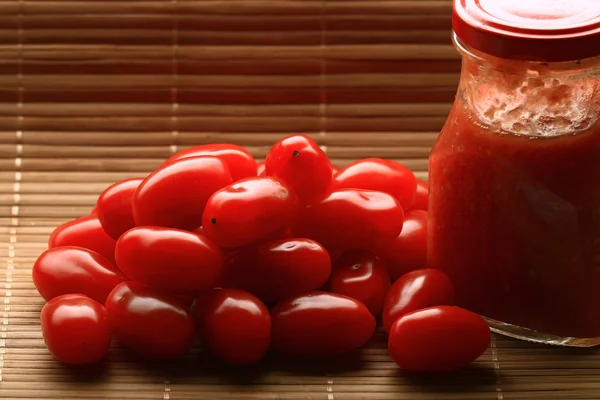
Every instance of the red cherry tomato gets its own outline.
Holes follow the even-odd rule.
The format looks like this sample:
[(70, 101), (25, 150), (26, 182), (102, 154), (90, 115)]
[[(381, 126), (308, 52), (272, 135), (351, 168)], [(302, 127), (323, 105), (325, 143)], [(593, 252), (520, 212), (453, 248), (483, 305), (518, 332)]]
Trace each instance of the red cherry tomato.
[(442, 372), (454, 370), (467, 366), (482, 355), (488, 347), (491, 339), (490, 329), (484, 320), (476, 314), (460, 308), (451, 306), (439, 306), (419, 310), (406, 315), (394, 323), (389, 336), (388, 347), (390, 355), (395, 362), (404, 370), (414, 372)]
[(96, 214), (103, 228), (107, 234), (116, 240), (126, 231), (135, 227), (132, 211), (132, 200), (134, 193), (143, 180), (142, 178), (132, 178), (114, 184), (110, 186), (102, 192), (98, 199), (96, 209)]
[(231, 144), (207, 144), (190, 148), (179, 152), (170, 157), (163, 165), (169, 164), (176, 160), (192, 157), (203, 156), (213, 156), (219, 158), (227, 164), (234, 182), (244, 178), (257, 176), (256, 163), (253, 157), (248, 150), (240, 146)]
[(334, 178), (331, 184), (331, 189), (336, 190), (350, 188), (356, 188), (386, 192), (394, 196), (400, 203), (403, 209), (407, 209), (413, 202), (415, 196), (417, 184), (416, 179), (412, 171), (401, 164), (390, 160), (375, 158), (367, 158), (353, 162), (340, 171)]
[(77, 293), (85, 295), (103, 304), (108, 294), (120, 283), (127, 279), (107, 258), (95, 252), (83, 248), (73, 247), (56, 247), (47, 250), (40, 255), (33, 265), (32, 272), (33, 281), (39, 293), (46, 301), (61, 295)]
[(256, 164), (257, 172), (257, 176), (265, 176), (265, 161), (261, 161)]
[(348, 296), (362, 302), (369, 310), (375, 316), (379, 314), (383, 307), (385, 296), (391, 285), (390, 278), (388, 273), (384, 265), (372, 252), (365, 250), (354, 250), (343, 253), (335, 262), (329, 283), (329, 288), (331, 292)]
[(190, 347), (194, 338), (194, 325), (192, 317), (189, 311), (182, 303), (181, 299), (170, 296), (159, 290), (146, 287), (136, 282), (130, 281), (119, 284), (109, 295), (106, 302), (106, 307), (111, 325), (116, 337), (123, 343), (142, 356), (155, 359), (169, 359), (176, 358), (184, 354)]
[(333, 164), (331, 164), (332, 173), (332, 177), (334, 177), (341, 169), (341, 168)]
[(331, 262), (327, 251), (319, 244), (309, 239), (297, 239), (280, 239), (266, 242), (259, 245), (240, 249), (228, 255), (225, 260), (224, 274), (222, 281), (223, 287), (232, 287), (247, 290), (265, 302), (279, 301), (300, 293), (317, 289), (327, 282), (331, 271)]
[(362, 346), (373, 336), (376, 326), (375, 319), (363, 303), (342, 295), (315, 291), (292, 297), (280, 302), (271, 310), (272, 322), (272, 344), (274, 349), (283, 354), (298, 357), (322, 358), (340, 355), (349, 352)]
[(48, 244), (49, 248), (69, 246), (79, 247), (94, 251), (104, 256), (113, 263), (115, 263), (114, 251), (115, 252), (116, 241), (107, 234), (103, 229), (97, 216), (93, 215), (89, 215), (75, 219), (64, 224), (55, 229), (51, 235)]
[(421, 180), (417, 180), (417, 184), (416, 193), (414, 200), (410, 208), (412, 210), (421, 210), (428, 211), (429, 191), (429, 187), (428, 182)]
[(246, 291), (234, 289), (216, 289), (209, 295), (199, 297), (195, 314), (201, 337), (211, 352), (220, 360), (228, 364), (237, 365), (244, 365), (255, 364), (263, 358), (269, 349), (271, 338), (271, 319), (268, 309), (259, 299)]
[(343, 189), (331, 193), (319, 202), (302, 208), (298, 214), (292, 229), (295, 236), (311, 238), (325, 246), (328, 250), (333, 251), (360, 248), (373, 248), (377, 245), (389, 242), (399, 235), (403, 224), (403, 211), (397, 199), (387, 193), (357, 189)]
[(296, 195), (281, 179), (273, 177), (256, 177), (241, 180), (218, 191), (211, 196), (208, 202), (202, 218), (202, 223), (205, 234), (221, 247), (239, 247), (266, 239), (283, 230), (290, 225), (296, 213), (298, 202)]
[(105, 307), (96, 301), (80, 294), (66, 294), (52, 299), (41, 309), (41, 328), (47, 348), (58, 360), (64, 363), (77, 365), (95, 363), (104, 358), (108, 352), (111, 342), (111, 331)]
[(266, 175), (279, 177), (289, 184), (302, 202), (310, 202), (323, 195), (329, 187), (332, 175), (330, 163), (326, 155), (310, 137), (303, 135), (294, 135), (285, 138), (276, 143), (268, 152), (265, 163), (265, 169)]
[(381, 244), (376, 251), (385, 264), (392, 279), (394, 281), (404, 274), (412, 270), (426, 268), (427, 266), (427, 227), (428, 215), (426, 211), (418, 210), (407, 211), (404, 217), (404, 225), (401, 232), (393, 241)]
[(150, 287), (158, 288), (170, 292), (182, 294), (192, 294), (212, 287), (221, 274), (222, 268), (222, 255), (220, 249), (209, 239), (205, 236), (186, 231), (159, 227), (138, 227), (128, 231), (117, 241), (116, 252), (117, 264), (122, 271), (132, 279)]
[(232, 178), (226, 163), (215, 157), (204, 156), (181, 159), (166, 165), (155, 171), (144, 180), (135, 192), (133, 200), (133, 213), (135, 222), (139, 226), (159, 226), (192, 231), (201, 225), (203, 211), (210, 196), (215, 192), (232, 183)]
[(385, 301), (383, 313), (383, 323), (387, 334), (389, 334), (392, 324), (397, 320), (404, 315), (417, 310), (434, 306), (454, 304), (454, 290), (450, 280), (445, 274), (438, 270), (432, 269), (420, 269), (409, 272), (398, 279), (392, 286), (388, 292)]

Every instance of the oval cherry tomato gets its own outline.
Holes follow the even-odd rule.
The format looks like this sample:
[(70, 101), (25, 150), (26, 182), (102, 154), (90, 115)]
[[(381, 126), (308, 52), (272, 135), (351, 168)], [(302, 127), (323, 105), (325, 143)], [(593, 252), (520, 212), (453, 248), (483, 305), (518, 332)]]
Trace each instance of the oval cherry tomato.
[(274, 177), (256, 177), (243, 179), (216, 192), (210, 197), (203, 215), (202, 222), (205, 234), (221, 247), (238, 247), (263, 240), (283, 230), (290, 225), (296, 213), (298, 206), (298, 201), (294, 192), (281, 179)]
[(220, 249), (209, 239), (205, 236), (186, 231), (159, 227), (138, 227), (128, 231), (117, 241), (116, 252), (117, 264), (122, 271), (132, 279), (150, 287), (158, 288), (170, 292), (182, 294), (192, 294), (212, 287), (221, 274), (222, 268), (222, 255)]
[(410, 208), (412, 210), (421, 210), (428, 211), (429, 192), (429, 188), (428, 183), (422, 180), (417, 180), (417, 184), (416, 193), (414, 200)]
[(428, 215), (426, 211), (418, 210), (413, 210), (407, 212), (404, 216), (404, 225), (399, 235), (393, 240), (389, 242), (381, 244), (376, 251), (386, 266), (393, 282), (404, 274), (412, 270), (426, 268), (427, 266), (427, 227)]
[(349, 352), (362, 346), (373, 336), (376, 326), (375, 319), (363, 303), (343, 295), (315, 291), (292, 297), (280, 302), (271, 310), (272, 322), (272, 344), (274, 349), (279, 352), (291, 356), (321, 358), (335, 356)]
[(336, 260), (334, 265), (329, 283), (329, 288), (331, 292), (348, 296), (362, 302), (369, 310), (375, 316), (379, 314), (383, 307), (385, 296), (391, 285), (390, 278), (388, 273), (384, 265), (372, 252), (365, 250), (353, 250), (344, 253)]
[(300, 293), (317, 289), (327, 282), (331, 271), (331, 262), (327, 251), (318, 243), (309, 239), (295, 238), (293, 239), (280, 239), (266, 242), (259, 245), (240, 249), (228, 255), (225, 260), (224, 275), (222, 279), (223, 286), (247, 290), (265, 302), (278, 301)]
[(259, 299), (246, 291), (234, 289), (215, 289), (210, 295), (199, 298), (195, 314), (201, 337), (211, 352), (220, 360), (228, 364), (237, 365), (247, 365), (256, 363), (262, 359), (269, 349), (271, 338), (271, 319), (268, 309)]
[(98, 362), (107, 355), (111, 342), (111, 331), (105, 307), (96, 301), (80, 294), (66, 294), (52, 299), (41, 309), (41, 328), (46, 345), (49, 351), (60, 361), (67, 364), (86, 364)]
[(132, 201), (134, 193), (143, 180), (143, 178), (132, 178), (114, 184), (110, 186), (102, 192), (98, 199), (96, 208), (96, 214), (103, 228), (107, 234), (116, 240), (126, 231), (135, 227), (132, 210)]
[(261, 161), (256, 164), (257, 172), (257, 176), (265, 176), (265, 161)]
[(339, 173), (340, 170), (341, 172), (341, 168), (333, 164), (331, 164), (332, 174), (332, 178), (338, 173)]
[(389, 353), (392, 358), (402, 369), (413, 372), (441, 372), (455, 370), (466, 366), (481, 356), (488, 348), (491, 338), (490, 329), (484, 320), (476, 314), (460, 308), (451, 306), (439, 306), (419, 310), (406, 315), (395, 322), (391, 329), (388, 342)]
[(350, 188), (355, 188), (385, 192), (394, 196), (400, 203), (403, 209), (408, 209), (413, 202), (415, 196), (417, 184), (416, 179), (413, 172), (401, 164), (390, 160), (375, 158), (367, 158), (353, 162), (340, 171), (334, 178), (331, 184), (331, 189), (336, 190)]
[(266, 175), (279, 177), (289, 184), (302, 202), (310, 202), (321, 196), (328, 190), (332, 176), (331, 165), (326, 155), (312, 139), (305, 135), (293, 135), (285, 138), (276, 143), (269, 151), (266, 157), (265, 166)]
[(379, 244), (389, 242), (399, 235), (402, 229), (403, 221), (403, 211), (397, 199), (387, 193), (357, 189), (343, 189), (331, 193), (319, 202), (305, 207), (300, 210), (292, 228), (294, 235), (298, 237), (306, 237), (317, 241), (331, 251), (361, 248), (372, 248)]
[(256, 163), (250, 152), (243, 147), (231, 144), (207, 144), (193, 147), (179, 152), (170, 157), (163, 165), (169, 164), (176, 160), (192, 157), (203, 156), (213, 156), (219, 158), (227, 164), (234, 182), (247, 177), (257, 176)]
[(64, 224), (55, 229), (50, 236), (48, 244), (49, 248), (69, 246), (79, 247), (94, 251), (102, 255), (115, 264), (115, 256), (114, 256), (116, 241), (107, 234), (103, 229), (97, 216), (93, 215), (89, 215), (75, 219)]
[(454, 290), (450, 280), (443, 272), (433, 269), (420, 269), (409, 272), (398, 279), (392, 286), (388, 292), (385, 301), (383, 313), (383, 323), (387, 334), (389, 334), (392, 324), (398, 319), (404, 315), (417, 310), (434, 306), (454, 304)]
[(159, 290), (146, 287), (136, 282), (130, 281), (119, 284), (109, 295), (106, 302), (106, 307), (111, 325), (116, 337), (123, 343), (142, 356), (157, 359), (169, 359), (176, 358), (184, 354), (190, 347), (194, 338), (194, 323), (191, 315), (180, 299), (170, 296)]
[(204, 156), (180, 159), (160, 168), (147, 177), (140, 185), (134, 194), (133, 203), (133, 213), (135, 222), (139, 226), (159, 226), (192, 231), (202, 225), (202, 214), (209, 197), (217, 191), (233, 182), (227, 164), (223, 161), (215, 157)]
[(32, 278), (37, 290), (46, 301), (61, 295), (77, 293), (85, 295), (103, 304), (108, 294), (120, 283), (127, 279), (107, 258), (95, 252), (82, 248), (65, 246), (52, 248), (42, 253), (35, 262), (32, 269)]

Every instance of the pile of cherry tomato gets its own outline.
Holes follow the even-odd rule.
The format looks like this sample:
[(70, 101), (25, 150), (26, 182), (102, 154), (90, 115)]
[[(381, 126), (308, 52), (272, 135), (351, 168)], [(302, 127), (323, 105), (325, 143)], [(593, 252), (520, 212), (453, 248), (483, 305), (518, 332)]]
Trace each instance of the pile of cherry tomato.
[(278, 141), (269, 151), (265, 161), (258, 163), (244, 147), (226, 144), (202, 145), (177, 153), (149, 175), (117, 182), (102, 192), (92, 213), (59, 226), (49, 238), (49, 247), (33, 265), (33, 281), (46, 303), (41, 312), (41, 325), (47, 348), (60, 361), (71, 364), (95, 363), (105, 357), (114, 338), (145, 358), (174, 359), (186, 353), (196, 339), (218, 360), (235, 366), (258, 363), (270, 351), (296, 358), (336, 357), (362, 347), (372, 338), (380, 321), (388, 335), (389, 354), (403, 370), (424, 372), (443, 371), (464, 367), (480, 356), (489, 345), (490, 331), (483, 318), (453, 305), (454, 293), (451, 281), (440, 271), (426, 268), (428, 186), (403, 165), (389, 160), (372, 158), (356, 161), (339, 170), (311, 138), (298, 134)]

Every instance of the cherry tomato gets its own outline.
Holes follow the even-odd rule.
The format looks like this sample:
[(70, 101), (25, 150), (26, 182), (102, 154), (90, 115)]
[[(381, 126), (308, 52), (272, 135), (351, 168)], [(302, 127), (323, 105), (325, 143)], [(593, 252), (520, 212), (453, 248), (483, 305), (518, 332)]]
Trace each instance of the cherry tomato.
[(428, 211), (429, 192), (429, 188), (428, 183), (422, 180), (417, 180), (417, 184), (416, 193), (414, 200), (410, 208), (412, 210), (421, 210)]
[(240, 146), (231, 144), (207, 144), (193, 147), (179, 152), (170, 157), (163, 165), (169, 164), (176, 160), (192, 157), (201, 156), (213, 156), (219, 158), (227, 164), (234, 182), (244, 178), (257, 176), (256, 163), (253, 157), (248, 150)]
[(367, 158), (353, 162), (340, 171), (334, 178), (331, 184), (331, 189), (336, 190), (348, 188), (356, 188), (386, 192), (394, 196), (400, 203), (403, 209), (408, 209), (413, 202), (417, 188), (416, 178), (411, 170), (402, 165), (394, 161), (376, 158)]
[(256, 363), (262, 359), (269, 349), (271, 338), (271, 319), (268, 309), (259, 299), (246, 291), (234, 289), (216, 289), (209, 295), (199, 297), (195, 315), (202, 339), (212, 353), (220, 360), (228, 364), (237, 365), (247, 365)]
[(223, 287), (232, 287), (247, 290), (265, 302), (278, 301), (300, 293), (317, 289), (327, 282), (331, 271), (331, 262), (327, 251), (318, 243), (309, 239), (295, 238), (272, 240), (259, 245), (240, 249), (228, 255), (225, 260), (224, 274), (222, 281)]
[(291, 224), (298, 208), (298, 201), (294, 192), (281, 179), (274, 177), (255, 177), (241, 180), (222, 189), (213, 194), (209, 199), (202, 218), (202, 223), (205, 234), (221, 247), (239, 247), (266, 239), (282, 231)]
[(116, 240), (126, 231), (135, 227), (132, 210), (132, 200), (134, 193), (143, 180), (143, 178), (132, 178), (114, 184), (110, 186), (102, 192), (98, 199), (96, 209), (96, 214), (103, 228), (107, 234)]
[(336, 260), (334, 265), (329, 283), (329, 288), (331, 292), (348, 296), (362, 302), (369, 310), (375, 316), (379, 314), (383, 307), (385, 296), (391, 285), (390, 278), (388, 273), (384, 265), (372, 252), (365, 250), (353, 250), (344, 253)]
[(96, 301), (80, 294), (66, 294), (52, 299), (42, 307), (40, 319), (43, 336), (48, 349), (60, 362), (76, 365), (94, 363), (104, 358), (108, 352), (111, 342), (111, 331), (105, 307)]
[(265, 161), (260, 161), (262, 162), (258, 162), (256, 166), (257, 170), (257, 176), (265, 176)]
[(450, 280), (443, 272), (433, 269), (420, 269), (409, 272), (398, 279), (392, 286), (388, 292), (385, 301), (383, 313), (383, 323), (387, 334), (389, 334), (392, 324), (398, 319), (404, 315), (417, 310), (434, 306), (454, 304), (454, 290)]
[(61, 295), (77, 293), (85, 295), (103, 304), (108, 294), (120, 283), (127, 279), (107, 258), (95, 252), (82, 248), (65, 246), (48, 249), (40, 255), (33, 265), (32, 272), (33, 281), (39, 293), (46, 301)]
[(298, 214), (292, 229), (295, 236), (311, 238), (322, 244), (330, 251), (343, 250), (359, 248), (372, 248), (379, 244), (389, 242), (399, 235), (402, 229), (403, 221), (403, 211), (397, 199), (387, 193), (357, 189), (342, 189), (331, 193), (319, 202), (302, 208)]
[(404, 370), (414, 372), (442, 372), (454, 370), (465, 367), (482, 355), (488, 347), (491, 339), (490, 329), (484, 320), (476, 314), (460, 308), (451, 306), (437, 306), (416, 311), (402, 317), (393, 324), (389, 335), (388, 346), (390, 356)]
[(275, 176), (281, 178), (291, 186), (301, 202), (310, 202), (321, 196), (328, 190), (332, 176), (331, 165), (326, 155), (310, 137), (303, 135), (294, 135), (285, 138), (276, 143), (268, 152), (265, 163), (265, 171), (267, 176)]
[(220, 249), (206, 236), (186, 231), (159, 227), (138, 227), (128, 231), (117, 241), (116, 252), (117, 266), (132, 279), (150, 287), (158, 288), (170, 292), (182, 294), (190, 294), (197, 293), (203, 289), (211, 288), (221, 274), (222, 268), (222, 255)]
[(113, 263), (115, 263), (114, 251), (115, 252), (116, 241), (107, 234), (103, 229), (97, 216), (93, 215), (89, 215), (75, 219), (64, 224), (55, 229), (50, 236), (48, 244), (49, 248), (69, 246), (79, 247), (94, 251), (104, 256)]
[(189, 310), (183, 305), (181, 299), (170, 296), (159, 290), (146, 287), (136, 282), (130, 281), (119, 284), (109, 295), (106, 302), (106, 307), (111, 325), (116, 337), (123, 343), (142, 356), (155, 359), (169, 359), (176, 358), (184, 354), (190, 347), (194, 338), (194, 322)]
[(375, 319), (363, 303), (343, 295), (315, 291), (292, 297), (280, 302), (271, 310), (272, 322), (272, 344), (274, 349), (283, 354), (299, 357), (321, 358), (335, 356), (347, 353), (364, 345), (373, 336), (376, 326)]
[(428, 215), (426, 211), (418, 210), (407, 211), (404, 217), (404, 225), (399, 235), (392, 242), (383, 243), (377, 248), (376, 252), (381, 258), (386, 266), (393, 282), (404, 274), (412, 270), (426, 268), (427, 266), (427, 227)]
[(342, 169), (337, 166), (333, 164), (331, 164), (332, 174), (332, 178)]
[(187, 230), (191, 231), (199, 227), (202, 221), (202, 214), (208, 199), (215, 192), (233, 182), (227, 164), (219, 158), (206, 156), (180, 159), (160, 168), (147, 177), (141, 184), (136, 191), (133, 198), (133, 213), (135, 222), (139, 226), (159, 226)]

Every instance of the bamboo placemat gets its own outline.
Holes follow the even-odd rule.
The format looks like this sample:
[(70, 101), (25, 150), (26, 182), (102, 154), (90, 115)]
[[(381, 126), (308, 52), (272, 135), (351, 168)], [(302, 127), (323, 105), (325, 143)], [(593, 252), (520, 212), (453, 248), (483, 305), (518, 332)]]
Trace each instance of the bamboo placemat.
[(305, 133), (314, 137), (335, 162), (342, 165), (353, 159), (369, 156), (387, 157), (405, 163), (421, 177), (426, 177), (428, 152), (449, 111), (458, 79), (460, 59), (449, 43), (451, 0), (193, 0), (7, 0), (0, 2), (0, 399), (321, 399), (325, 400), (392, 399), (600, 399), (600, 355), (597, 351), (550, 348), (495, 336), (489, 351), (468, 370), (439, 377), (416, 377), (402, 374), (389, 359), (381, 332), (362, 352), (340, 360), (314, 363), (281, 361), (272, 357), (250, 371), (217, 366), (197, 349), (178, 364), (144, 364), (120, 347), (112, 350), (110, 361), (94, 368), (67, 369), (55, 362), (45, 349), (38, 324), (41, 301), (30, 280), (31, 266), (36, 256), (45, 249), (47, 237), (56, 225), (89, 212), (99, 192), (112, 182), (128, 177), (144, 175), (175, 151), (200, 143), (228, 142), (246, 145), (259, 160), (273, 143), (288, 133)]

